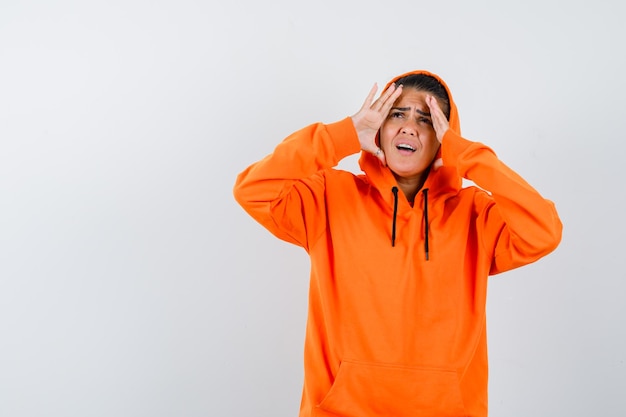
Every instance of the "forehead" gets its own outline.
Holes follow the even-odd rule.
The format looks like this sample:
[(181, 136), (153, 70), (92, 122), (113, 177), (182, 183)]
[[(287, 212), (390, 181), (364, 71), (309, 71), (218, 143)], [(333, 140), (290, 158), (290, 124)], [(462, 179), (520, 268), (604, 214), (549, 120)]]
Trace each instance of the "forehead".
[(394, 104), (394, 107), (417, 106), (415, 107), (424, 108), (424, 107), (428, 108), (426, 101), (427, 93), (423, 91), (419, 91), (412, 88), (405, 88)]

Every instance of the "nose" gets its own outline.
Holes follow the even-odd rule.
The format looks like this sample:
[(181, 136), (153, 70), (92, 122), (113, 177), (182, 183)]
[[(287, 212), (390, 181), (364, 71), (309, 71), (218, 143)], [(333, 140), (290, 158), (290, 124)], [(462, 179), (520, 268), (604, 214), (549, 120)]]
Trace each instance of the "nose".
[(412, 118), (408, 118), (410, 119), (405, 120), (404, 124), (401, 127), (401, 133), (408, 135), (415, 136), (416, 136), (417, 132), (417, 128), (416, 123)]

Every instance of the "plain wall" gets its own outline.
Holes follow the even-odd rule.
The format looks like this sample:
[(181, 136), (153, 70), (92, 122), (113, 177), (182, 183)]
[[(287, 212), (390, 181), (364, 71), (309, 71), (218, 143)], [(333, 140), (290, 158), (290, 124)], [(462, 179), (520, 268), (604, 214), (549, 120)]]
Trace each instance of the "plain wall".
[[(297, 416), (302, 388), (302, 359), (309, 267), (305, 251), (277, 240), (247, 216), (231, 197), (236, 174), (271, 151), (288, 133), (314, 122), (333, 122), (357, 112), (374, 81), (383, 86), (393, 75), (423, 67), (446, 79), (458, 104), (464, 137), (488, 144), (507, 163), (556, 204), (565, 227), (563, 240), (556, 252), (534, 264), (491, 279), (489, 292), (490, 404), (491, 416), (626, 416), (626, 275), (625, 268), (626, 196), (624, 181), (626, 67), (624, 5), (618, 1), (376, 1), (139, 1), (1, 1), (0, 6), (0, 416)], [(353, 157), (341, 165), (355, 170)]]

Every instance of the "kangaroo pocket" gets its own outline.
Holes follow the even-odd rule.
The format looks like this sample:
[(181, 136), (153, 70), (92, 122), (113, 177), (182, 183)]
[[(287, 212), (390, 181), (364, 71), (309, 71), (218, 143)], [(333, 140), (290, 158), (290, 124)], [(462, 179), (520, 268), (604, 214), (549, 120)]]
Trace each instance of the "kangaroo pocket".
[(460, 391), (457, 372), (453, 370), (432, 369), (364, 363), (353, 361), (342, 361), (333, 385), (318, 408), (332, 415), (344, 417), (416, 417), (423, 416), (458, 417), (466, 415)]

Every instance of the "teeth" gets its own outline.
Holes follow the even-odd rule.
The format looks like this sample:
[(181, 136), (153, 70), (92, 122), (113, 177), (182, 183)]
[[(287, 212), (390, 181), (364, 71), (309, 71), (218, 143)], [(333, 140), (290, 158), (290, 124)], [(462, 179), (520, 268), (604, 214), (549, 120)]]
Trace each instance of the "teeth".
[(407, 144), (398, 144), (397, 147), (399, 149), (404, 149), (412, 151), (415, 151), (415, 148)]

